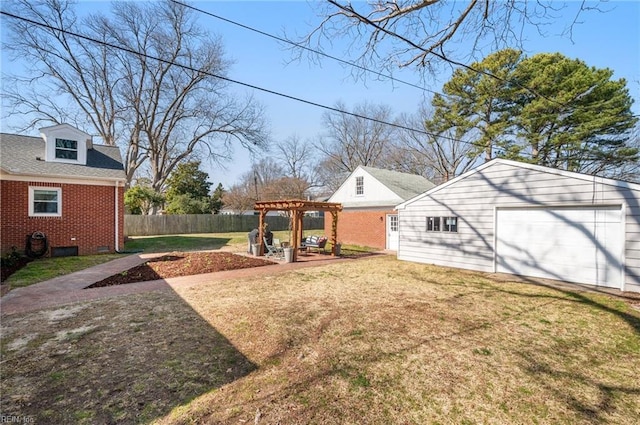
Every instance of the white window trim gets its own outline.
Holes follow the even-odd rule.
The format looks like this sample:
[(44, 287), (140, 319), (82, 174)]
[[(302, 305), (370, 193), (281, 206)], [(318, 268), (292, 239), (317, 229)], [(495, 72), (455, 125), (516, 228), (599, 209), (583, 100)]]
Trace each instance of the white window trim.
[[(29, 203), (28, 208), (30, 217), (62, 217), (62, 192), (61, 188), (57, 187), (37, 186), (29, 186)], [(56, 191), (57, 195), (58, 213), (36, 213), (34, 210), (34, 194), (36, 190)]]

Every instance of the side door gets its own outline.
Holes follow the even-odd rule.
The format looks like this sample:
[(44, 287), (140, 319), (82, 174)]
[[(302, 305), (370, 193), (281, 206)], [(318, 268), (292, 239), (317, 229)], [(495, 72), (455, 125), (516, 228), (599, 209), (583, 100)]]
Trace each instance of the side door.
[(388, 214), (386, 217), (386, 249), (396, 251), (398, 250), (399, 241), (398, 214)]

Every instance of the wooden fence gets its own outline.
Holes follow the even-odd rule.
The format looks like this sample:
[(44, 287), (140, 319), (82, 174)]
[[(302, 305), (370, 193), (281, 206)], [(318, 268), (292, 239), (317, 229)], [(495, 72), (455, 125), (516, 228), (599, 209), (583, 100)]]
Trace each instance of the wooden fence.
[[(246, 232), (258, 227), (259, 215), (208, 215), (124, 215), (124, 236), (146, 236), (176, 234), (209, 233)], [(272, 231), (287, 230), (289, 225), (289, 218), (280, 216), (268, 216), (264, 218)], [(324, 217), (304, 217), (304, 229), (324, 229)]]

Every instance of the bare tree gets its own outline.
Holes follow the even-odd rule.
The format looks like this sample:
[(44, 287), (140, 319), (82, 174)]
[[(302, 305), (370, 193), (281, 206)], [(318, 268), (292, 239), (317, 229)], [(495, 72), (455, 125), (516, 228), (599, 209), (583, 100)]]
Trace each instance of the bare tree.
[(308, 182), (303, 179), (285, 176), (278, 179), (263, 187), (261, 200), (279, 200), (306, 199), (308, 192)]
[[(12, 11), (29, 21), (8, 17), (2, 19), (8, 30), (8, 40), (3, 40), (3, 48), (10, 53), (13, 59), (20, 60), (26, 71), (20, 74), (3, 74), (3, 103), (6, 115), (22, 119), (20, 130), (24, 131), (40, 125), (63, 122), (68, 122), (82, 128), (90, 127), (96, 130), (107, 145), (115, 145), (121, 129), (117, 128), (119, 106), (116, 101), (118, 89), (116, 74), (107, 71), (107, 61), (111, 58), (106, 46), (88, 43), (67, 33), (66, 29), (77, 31), (87, 27), (86, 22), (78, 19), (70, 2), (62, 1), (46, 1), (40, 2), (15, 1), (5, 3), (3, 9)], [(104, 41), (106, 35), (94, 33), (94, 38)], [(33, 21), (48, 27), (32, 24)]]
[(291, 177), (309, 180), (315, 161), (315, 156), (310, 142), (303, 140), (298, 135), (293, 135), (275, 144), (275, 156), (283, 166), (285, 174)]
[[(27, 75), (12, 75), (3, 97), (10, 103), (9, 115), (25, 114), (32, 118), (24, 124), (27, 129), (41, 123), (69, 121), (98, 134), (106, 144), (119, 145), (125, 149), (125, 169), (129, 182), (138, 170), (146, 170), (154, 190), (161, 191), (168, 176), (178, 164), (196, 154), (215, 160), (225, 157), (235, 141), (251, 149), (262, 146), (266, 139), (262, 109), (251, 97), (241, 101), (228, 93), (228, 84), (217, 76), (223, 76), (230, 65), (224, 57), (222, 44), (196, 24), (191, 10), (171, 1), (144, 3), (114, 2), (111, 17), (95, 14), (81, 20), (76, 17), (68, 0), (47, 0), (37, 3), (26, 0), (17, 0), (7, 7), (30, 22), (15, 18), (7, 18), (11, 40), (4, 46), (15, 56), (26, 60), (30, 65)], [(42, 95), (43, 87), (48, 87), (49, 100)], [(52, 91), (60, 98), (50, 99)]]
[[(442, 62), (458, 65), (475, 58), (481, 48), (489, 46), (494, 50), (510, 47), (521, 47), (523, 30), (528, 26), (532, 26), (545, 35), (545, 26), (555, 20), (563, 8), (575, 18), (564, 29), (569, 36), (581, 13), (590, 9), (598, 9), (598, 5), (593, 6), (586, 2), (566, 3), (544, 0), (530, 1), (508, 0), (499, 1), (477, 0), (458, 1), (454, 0), (376, 0), (365, 2), (350, 2), (335, 0), (320, 4), (318, 13), (324, 20), (306, 36), (302, 43), (321, 51), (321, 45), (334, 43), (338, 39), (348, 39), (350, 48), (355, 52), (355, 60), (362, 66), (361, 73), (367, 68), (393, 70), (398, 67), (418, 66), (428, 68)], [(460, 42), (472, 40), (470, 47), (464, 47)]]
[(416, 114), (408, 116), (404, 114), (399, 120), (405, 127), (425, 130), (425, 132), (419, 132), (404, 130), (400, 132), (395, 156), (392, 156), (394, 168), (398, 170), (422, 175), (435, 183), (441, 183), (449, 180), (473, 168), (478, 163), (477, 148), (474, 144), (463, 141), (452, 131), (444, 130), (439, 133), (432, 132), (425, 125), (431, 116), (426, 106), (422, 105)]
[(306, 199), (308, 194), (309, 184), (305, 179), (286, 175), (284, 169), (269, 159), (265, 158), (251, 165), (251, 169), (240, 177), (239, 182), (231, 187), (223, 196), (224, 206), (239, 212), (251, 211), (256, 201), (283, 199)]
[(322, 181), (318, 172), (318, 152), (315, 146), (315, 143), (308, 139), (304, 140), (295, 134), (283, 140), (276, 143), (274, 151), (275, 159), (281, 166), (284, 176), (291, 179), (297, 183), (287, 183), (287, 186), (297, 188), (289, 192), (298, 193), (298, 195), (314, 196), (312, 192), (316, 191), (323, 186)]
[(258, 199), (260, 199), (260, 192), (262, 187), (270, 185), (275, 181), (285, 176), (285, 173), (282, 167), (268, 158), (264, 158), (259, 161), (252, 164), (251, 170), (244, 174), (241, 178), (242, 181), (252, 181), (258, 189)]
[(255, 190), (256, 200), (295, 199), (306, 199), (309, 194), (310, 185), (307, 179), (300, 173), (296, 176), (292, 175), (290, 170), (281, 166), (269, 159), (266, 158), (252, 165), (252, 170), (244, 174), (241, 180), (246, 184), (253, 179)]
[(240, 213), (253, 210), (255, 202), (262, 199), (263, 187), (280, 178), (282, 175), (281, 169), (277, 166), (272, 166), (270, 161), (265, 158), (258, 162), (254, 162), (250, 170), (241, 175), (238, 182), (229, 188), (224, 194), (222, 198), (225, 207)]
[(334, 161), (332, 158), (327, 156), (322, 160), (319, 163), (317, 167), (317, 175), (325, 195), (329, 195), (336, 191), (342, 184), (349, 174), (349, 172), (344, 169), (339, 162)]
[[(331, 111), (323, 114), (323, 123), (327, 130), (319, 145), (319, 149), (325, 157), (324, 165), (329, 167), (334, 172), (351, 172), (360, 165), (367, 166), (379, 166), (384, 164), (384, 159), (395, 135), (396, 128), (387, 124), (392, 121), (392, 113), (391, 108), (385, 105), (374, 105), (365, 102), (354, 107), (351, 114)], [(334, 109), (347, 111), (346, 106), (339, 102)]]
[(251, 182), (243, 180), (231, 187), (223, 194), (222, 199), (225, 209), (230, 209), (234, 211), (238, 214), (242, 214), (245, 212), (253, 210), (256, 199), (254, 190)]

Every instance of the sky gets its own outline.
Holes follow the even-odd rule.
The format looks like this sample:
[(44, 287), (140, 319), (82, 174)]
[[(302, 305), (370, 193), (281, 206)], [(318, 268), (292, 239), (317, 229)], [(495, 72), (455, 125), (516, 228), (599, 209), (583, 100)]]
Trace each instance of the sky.
[[(354, 80), (349, 68), (324, 57), (319, 63), (312, 63), (306, 59), (294, 61), (291, 50), (275, 40), (204, 14), (198, 14), (199, 24), (221, 37), (228, 57), (234, 61), (228, 73), (229, 78), (274, 91), (329, 106), (341, 101), (350, 109), (362, 102), (389, 105), (395, 113), (415, 113), (422, 99), (423, 90), (369, 77), (366, 82)], [(558, 13), (557, 25), (546, 27), (547, 36), (542, 36), (533, 29), (525, 33), (525, 52), (528, 56), (544, 52), (559, 52), (570, 58), (582, 59), (589, 66), (613, 69), (614, 79), (626, 78), (632, 96), (636, 101), (633, 107), (634, 113), (640, 114), (640, 0), (606, 2), (600, 6), (606, 13), (590, 12), (580, 16), (580, 23), (574, 26), (572, 38), (556, 36), (574, 17), (575, 7)], [(189, 3), (202, 10), (276, 36), (308, 34), (319, 22), (317, 2), (296, 1), (196, 1)], [(282, 140), (294, 135), (302, 139), (313, 139), (322, 133), (322, 116), (325, 110), (271, 94), (236, 86), (230, 88), (240, 96), (251, 93), (265, 108), (272, 140)], [(206, 164), (202, 167), (207, 171), (214, 186), (221, 182), (226, 189), (236, 183), (241, 175), (250, 169), (252, 158), (242, 147), (236, 145), (232, 160), (222, 164)], [(403, 80), (439, 91), (450, 76), (450, 71), (445, 70), (437, 76), (430, 76), (422, 83), (416, 69), (407, 69), (394, 75)], [(337, 41), (332, 45), (323, 45), (327, 53), (350, 61), (345, 42)], [(108, 10), (109, 2), (83, 1), (81, 6), (89, 10)], [(2, 68), (13, 65), (3, 57)]]

